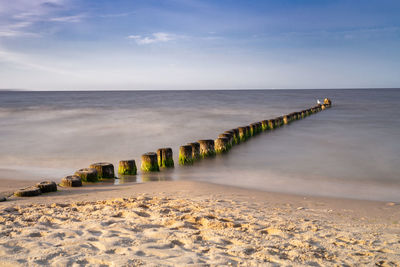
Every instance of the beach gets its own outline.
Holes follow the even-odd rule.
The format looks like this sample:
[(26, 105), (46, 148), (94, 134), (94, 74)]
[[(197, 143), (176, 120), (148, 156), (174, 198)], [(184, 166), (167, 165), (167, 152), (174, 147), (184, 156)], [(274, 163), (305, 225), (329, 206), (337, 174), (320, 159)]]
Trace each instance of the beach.
[(21, 198), (11, 197), (5, 202), (0, 202), (0, 266), (40, 266), (44, 265), (61, 266), (81, 265), (96, 266), (135, 266), (139, 265), (154, 266), (228, 266), (278, 266), (282, 265), (301, 266), (328, 266), (347, 265), (396, 266), (400, 265), (400, 205), (395, 203), (318, 197), (309, 197), (260, 191), (193, 181), (165, 181), (122, 185), (100, 184), (76, 188), (59, 188), (58, 192), (44, 194), (34, 198)]
[(94, 266), (294, 266), (400, 266), (400, 74), (400, 1), (250, 1), (174, 0), (152, 1), (0, 0), (0, 266)]

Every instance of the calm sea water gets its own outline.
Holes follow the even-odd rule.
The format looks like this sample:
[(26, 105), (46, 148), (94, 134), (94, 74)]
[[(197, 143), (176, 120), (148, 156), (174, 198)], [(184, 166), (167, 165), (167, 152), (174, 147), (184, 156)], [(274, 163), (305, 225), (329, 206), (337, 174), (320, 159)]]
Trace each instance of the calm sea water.
[(306, 108), (316, 104), (316, 100), (328, 97), (333, 100), (333, 108), (270, 132), (265, 132), (245, 143), (233, 148), (229, 154), (198, 162), (190, 167), (177, 167), (151, 175), (143, 175), (117, 180), (116, 183), (155, 180), (199, 180), (269, 191), (390, 201), (400, 201), (400, 90), (379, 89), (373, 90), (275, 90), (233, 91), (153, 91), (35, 92), (0, 92), (0, 178), (19, 179), (58, 179), (94, 162), (107, 161), (117, 166), (120, 159), (135, 159), (139, 167), (141, 154), (156, 150), (161, 147), (172, 147), (176, 164), (179, 146), (200, 139), (213, 139), (226, 130)]

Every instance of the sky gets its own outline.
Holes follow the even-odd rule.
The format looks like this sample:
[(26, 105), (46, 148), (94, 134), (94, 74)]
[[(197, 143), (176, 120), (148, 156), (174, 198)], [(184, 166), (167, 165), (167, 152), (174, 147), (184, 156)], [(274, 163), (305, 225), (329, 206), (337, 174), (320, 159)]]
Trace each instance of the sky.
[(400, 0), (274, 0), (95, 0), (0, 0), (0, 89), (53, 90), (106, 90), (221, 89), (319, 88), (377, 88), (400, 87)]

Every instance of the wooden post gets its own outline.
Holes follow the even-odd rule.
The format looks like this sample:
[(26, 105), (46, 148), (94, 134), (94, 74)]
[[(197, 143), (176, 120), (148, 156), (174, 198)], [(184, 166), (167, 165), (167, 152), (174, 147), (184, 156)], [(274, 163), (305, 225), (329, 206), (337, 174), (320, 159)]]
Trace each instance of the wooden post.
[(189, 165), (193, 164), (193, 156), (192, 145), (183, 145), (185, 146), (180, 146), (179, 153), (179, 164), (182, 165)]
[(218, 153), (218, 154), (227, 152), (229, 150), (228, 145), (229, 145), (229, 141), (228, 138), (217, 138), (215, 141), (215, 152)]
[(137, 173), (137, 169), (136, 165), (135, 160), (121, 160), (120, 162), (119, 160), (118, 174), (125, 175), (136, 175)]
[(198, 142), (200, 145), (200, 155), (203, 159), (204, 158), (212, 156), (215, 156), (215, 147), (214, 140), (208, 139), (206, 140), (198, 140)]
[(144, 154), (141, 156), (141, 170), (145, 172), (158, 172), (159, 170), (159, 168), (157, 160), (157, 154), (153, 152), (149, 152)]
[(159, 167), (163, 168), (167, 168), (174, 167), (173, 154), (173, 152), (171, 148), (161, 148), (157, 150), (158, 162)]
[(114, 172), (114, 168), (113, 164), (105, 162), (101, 162), (99, 163), (95, 163), (90, 165), (89, 167), (97, 170), (98, 178), (100, 179), (104, 179), (115, 178)]

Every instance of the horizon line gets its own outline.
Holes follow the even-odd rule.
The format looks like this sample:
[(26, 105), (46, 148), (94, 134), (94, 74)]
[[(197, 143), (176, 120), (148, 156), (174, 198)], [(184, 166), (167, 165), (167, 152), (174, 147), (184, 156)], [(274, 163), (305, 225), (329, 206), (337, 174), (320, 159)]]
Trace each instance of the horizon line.
[(119, 91), (252, 91), (275, 90), (370, 90), (379, 89), (383, 90), (388, 89), (400, 89), (400, 87), (357, 87), (351, 88), (341, 87), (339, 88), (249, 88), (245, 89), (235, 88), (228, 88), (196, 89), (114, 89), (116, 90), (110, 89), (54, 89), (48, 90), (38, 89), (30, 89), (8, 88), (9, 89), (0, 88), (0, 92), (80, 92), (101, 91), (110, 92), (114, 91), (118, 92)]

